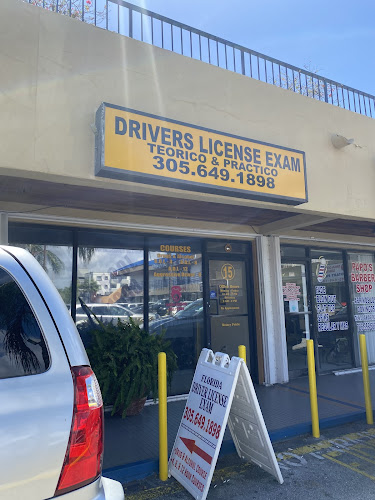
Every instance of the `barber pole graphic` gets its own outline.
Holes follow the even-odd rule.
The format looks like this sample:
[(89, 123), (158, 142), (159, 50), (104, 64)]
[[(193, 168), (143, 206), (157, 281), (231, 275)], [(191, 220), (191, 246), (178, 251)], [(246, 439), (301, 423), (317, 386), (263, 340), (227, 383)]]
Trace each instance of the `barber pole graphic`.
[(326, 259), (322, 256), (318, 258), (320, 262), (316, 270), (317, 280), (318, 282), (322, 282), (325, 278), (327, 273), (327, 266)]

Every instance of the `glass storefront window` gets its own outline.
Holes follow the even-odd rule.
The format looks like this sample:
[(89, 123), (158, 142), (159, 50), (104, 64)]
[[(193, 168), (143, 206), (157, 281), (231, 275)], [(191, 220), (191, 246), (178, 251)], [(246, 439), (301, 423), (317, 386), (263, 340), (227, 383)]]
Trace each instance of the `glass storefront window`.
[(150, 246), (149, 257), (149, 312), (158, 317), (149, 323), (149, 332), (163, 333), (166, 339), (171, 341), (172, 347), (177, 356), (179, 371), (173, 375), (171, 394), (187, 393), (190, 387), (197, 359), (203, 346), (204, 338), (203, 303), (202, 264), (202, 255), (199, 245), (186, 240), (175, 243), (169, 243), (169, 240), (154, 240)]
[(365, 334), (367, 347), (368, 359), (370, 364), (375, 364), (375, 268), (375, 260), (374, 255), (363, 253), (348, 253), (348, 271), (351, 291), (352, 305), (352, 310), (354, 317), (354, 330), (356, 342), (358, 343), (358, 334)]
[(352, 334), (349, 328), (348, 307), (348, 291), (344, 273), (343, 257), (341, 252), (329, 250), (319, 250), (313, 249), (311, 253), (313, 300), (315, 311), (315, 336), (317, 344), (319, 364), (322, 371), (331, 371), (335, 369), (349, 368), (353, 366), (352, 345)]
[(23, 248), (29, 251), (36, 259), (46, 272), (58, 290), (63, 299), (68, 308), (71, 304), (72, 282), (73, 237), (72, 230), (65, 228), (57, 228), (27, 224), (14, 223), (9, 225), (9, 244)]
[(57, 245), (35, 244), (33, 243), (23, 244), (11, 243), (29, 251), (43, 268), (59, 292), (64, 302), (69, 309), (70, 309), (72, 288), (72, 258), (73, 252), (72, 247)]
[(297, 263), (282, 263), (282, 286), (285, 320), (289, 373), (292, 378), (298, 376), (307, 374), (307, 347), (306, 340), (310, 339), (311, 311), (308, 305), (308, 299), (306, 269), (305, 264)]
[[(78, 250), (77, 291), (77, 299), (81, 299), (97, 317), (106, 322), (119, 319), (126, 320), (130, 317), (138, 324), (143, 324), (144, 320), (143, 275), (143, 250), (99, 248), (80, 246)], [(76, 319), (77, 323), (87, 320), (87, 315), (79, 300), (77, 300)]]

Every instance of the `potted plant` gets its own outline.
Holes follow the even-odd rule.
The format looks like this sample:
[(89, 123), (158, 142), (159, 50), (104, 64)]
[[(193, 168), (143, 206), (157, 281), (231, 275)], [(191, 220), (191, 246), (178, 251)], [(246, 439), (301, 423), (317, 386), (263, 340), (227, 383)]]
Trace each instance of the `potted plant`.
[(112, 415), (119, 414), (123, 417), (140, 413), (149, 394), (156, 398), (158, 385), (158, 352), (165, 352), (167, 357), (167, 379), (170, 386), (173, 373), (177, 367), (176, 356), (170, 346), (169, 342), (164, 339), (163, 334), (151, 334), (143, 329), (130, 318), (128, 323), (120, 319), (116, 322), (103, 323), (99, 321), (95, 323), (79, 325), (79, 329), (82, 337), (86, 337), (86, 349), (93, 369), (99, 381), (105, 405), (113, 405)]

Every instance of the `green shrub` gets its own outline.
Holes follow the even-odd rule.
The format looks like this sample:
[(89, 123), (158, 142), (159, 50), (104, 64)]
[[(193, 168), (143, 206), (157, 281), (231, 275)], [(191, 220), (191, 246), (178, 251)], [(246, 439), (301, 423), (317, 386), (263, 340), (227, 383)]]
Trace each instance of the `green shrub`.
[(169, 387), (174, 372), (177, 368), (176, 356), (170, 346), (169, 342), (164, 339), (163, 335), (151, 334), (141, 328), (130, 319), (128, 323), (119, 319), (117, 323), (109, 322), (89, 325), (88, 323), (79, 326), (81, 336), (86, 338), (86, 349), (93, 369), (98, 379), (101, 388), (104, 404), (113, 406), (112, 414), (121, 413), (122, 417), (126, 417), (126, 410), (133, 401), (151, 394), (156, 399), (158, 387), (158, 352), (165, 352), (167, 357), (167, 375)]

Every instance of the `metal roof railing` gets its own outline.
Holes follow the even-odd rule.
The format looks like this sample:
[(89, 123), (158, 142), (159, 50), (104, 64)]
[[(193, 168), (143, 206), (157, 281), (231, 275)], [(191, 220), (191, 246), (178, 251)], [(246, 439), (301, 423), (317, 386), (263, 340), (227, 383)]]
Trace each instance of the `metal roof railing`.
[(358, 90), (322, 76), (314, 72), (291, 65), (182, 23), (132, 4), (124, 0), (24, 0), (29, 3), (78, 19), (90, 24), (187, 56), (291, 91), (321, 101), (370, 117), (375, 116), (375, 96)]

